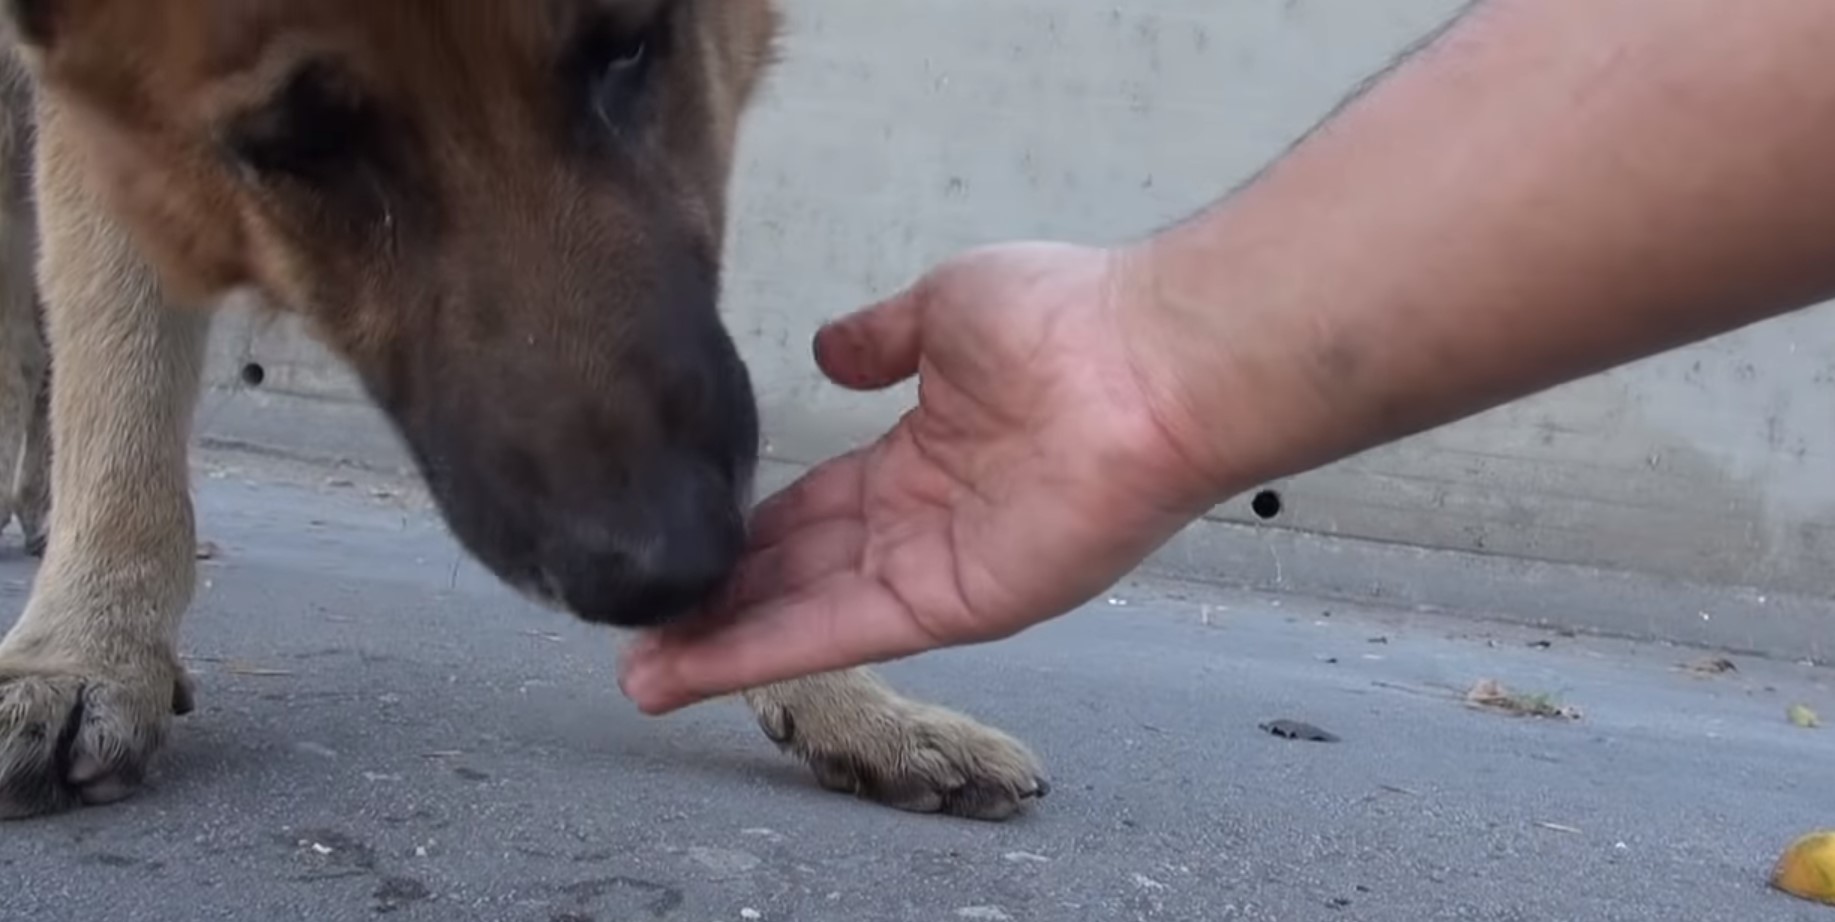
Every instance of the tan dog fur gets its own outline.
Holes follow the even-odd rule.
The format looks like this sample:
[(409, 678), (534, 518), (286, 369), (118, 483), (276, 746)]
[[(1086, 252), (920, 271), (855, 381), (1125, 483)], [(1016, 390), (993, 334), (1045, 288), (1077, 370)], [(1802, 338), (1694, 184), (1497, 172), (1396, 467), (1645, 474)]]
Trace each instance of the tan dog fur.
[[(299, 49), (347, 54), (374, 87), (386, 84), (428, 124), (447, 128), (448, 112), (490, 113), (512, 128), (528, 117), (507, 87), (523, 73), (504, 63), (503, 100), (482, 77), (480, 97), (445, 100), (416, 82), (417, 56), (445, 54), (487, 71), (503, 42), (476, 36), (523, 27), (511, 17), (604, 8), (621, 17), (666, 8), (689, 36), (660, 78), (662, 91), (696, 117), (666, 121), (657, 139), (689, 178), (670, 210), (685, 226), (718, 232), (737, 124), (768, 65), (777, 14), (766, 0), (557, 0), (549, 8), (534, 0), (339, 2), (335, 0), (15, 0), (7, 51), (0, 58), (0, 156), (9, 167), (0, 199), (0, 461), (17, 471), (0, 509), (18, 516), (30, 544), (45, 534), (46, 392), (49, 396), (49, 543), (27, 607), (0, 645), (0, 817), (29, 816), (117, 800), (138, 789), (176, 714), (190, 711), (190, 686), (179, 660), (176, 636), (196, 579), (187, 450), (211, 307), (232, 291), (252, 291), (275, 309), (300, 313), (360, 371), (373, 371), (378, 354), (433, 334), (430, 315), (358, 293), (329, 307), (318, 295), (314, 231), (301, 238), (263, 224), (228, 168), (201, 154), (186, 121), (260, 98)], [(902, 697), (863, 669), (755, 689), (743, 695), (768, 737), (809, 764), (822, 784), (904, 809), (1003, 819), (1047, 790), (1037, 758), (1012, 737), (952, 712)], [(555, 154), (533, 143), (516, 148), (519, 166), (491, 174), (514, 195), (536, 188)], [(513, 208), (473, 229), (493, 246), (553, 247), (532, 225), (511, 225)], [(405, 251), (431, 247), (411, 221), (385, 209), (380, 216)], [(339, 266), (385, 291), (401, 282), (396, 264)], [(595, 226), (608, 260), (622, 258), (616, 215)], [(389, 19), (416, 17), (425, 28), (408, 40)], [(632, 384), (614, 396), (640, 408), (648, 396)], [(426, 204), (449, 212), (464, 204), (437, 199)], [(498, 278), (516, 292), (533, 281)], [(46, 339), (56, 380), (46, 382)]]

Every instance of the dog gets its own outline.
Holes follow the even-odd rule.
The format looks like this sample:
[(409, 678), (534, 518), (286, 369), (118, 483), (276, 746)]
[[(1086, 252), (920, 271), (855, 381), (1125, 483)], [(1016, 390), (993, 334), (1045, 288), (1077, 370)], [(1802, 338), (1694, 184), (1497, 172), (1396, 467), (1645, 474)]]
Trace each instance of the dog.
[[(350, 368), (402, 438), (455, 540), (506, 584), (547, 605), (616, 629), (678, 620), (719, 589), (741, 554), (760, 427), (746, 367), (718, 312), (728, 187), (741, 121), (776, 58), (782, 12), (768, 0), (3, 0), (1, 254), (0, 456), (15, 470), (5, 505), (43, 559), (25, 610), (0, 643), (0, 818), (39, 816), (118, 801), (136, 792), (194, 694), (177, 652), (178, 626), (194, 595), (196, 541), (187, 452), (212, 309), (237, 292), (296, 316)], [(1002, 821), (1049, 791), (1039, 759), (1023, 742), (957, 712), (902, 696), (871, 672), (857, 668), (749, 690), (741, 694), (769, 740), (806, 763), (822, 786), (905, 810)]]

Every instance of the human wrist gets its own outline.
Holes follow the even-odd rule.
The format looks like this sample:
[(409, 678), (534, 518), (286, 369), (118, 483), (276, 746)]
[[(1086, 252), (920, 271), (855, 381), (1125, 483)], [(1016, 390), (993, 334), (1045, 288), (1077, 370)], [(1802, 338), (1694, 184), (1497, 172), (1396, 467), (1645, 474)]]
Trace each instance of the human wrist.
[(1118, 247), (1113, 252), (1124, 294), (1117, 299), (1118, 324), (1157, 431), (1192, 478), (1178, 488), (1191, 505), (1208, 509), (1263, 482), (1304, 469), (1318, 452), (1307, 444), (1330, 410), (1313, 378), (1306, 333), (1306, 305), (1275, 286), (1253, 281), (1269, 277), (1258, 256), (1227, 241), (1226, 225), (1235, 220), (1225, 204), (1202, 216), (1201, 242), (1191, 228), (1174, 229)]

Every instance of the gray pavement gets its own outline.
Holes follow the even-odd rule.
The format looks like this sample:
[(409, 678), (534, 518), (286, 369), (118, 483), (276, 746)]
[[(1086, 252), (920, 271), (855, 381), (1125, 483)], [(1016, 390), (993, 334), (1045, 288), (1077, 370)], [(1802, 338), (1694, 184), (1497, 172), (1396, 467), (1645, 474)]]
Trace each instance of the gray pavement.
[[(1835, 717), (1835, 674), (1809, 666), (1736, 658), (1737, 671), (1703, 678), (1675, 668), (1700, 652), (1159, 582), (1127, 583), (1086, 611), (997, 646), (937, 654), (884, 669), (905, 691), (967, 710), (1030, 741), (1048, 762), (1056, 788), (1029, 816), (997, 825), (897, 813), (822, 791), (763, 739), (742, 707), (723, 702), (660, 720), (641, 717), (615, 691), (611, 637), (515, 599), (460, 555), (421, 500), (397, 483), (214, 455), (197, 478), (201, 536), (216, 546), (184, 635), (201, 696), (146, 791), (126, 804), (0, 827), (0, 920), (595, 920), (1288, 920), (1565, 922), (1835, 920), (1835, 913), (1767, 890), (1763, 876), (1779, 849), (1799, 832), (1835, 824), (1835, 731), (1795, 729), (1783, 714), (1796, 701)], [(1575, 721), (1510, 718), (1462, 706), (1462, 690), (1486, 677), (1581, 708)], [(1275, 717), (1310, 721), (1343, 737), (1332, 744), (1278, 739), (1256, 726)], [(0, 563), (0, 592), (16, 613), (32, 571), (8, 542)]]

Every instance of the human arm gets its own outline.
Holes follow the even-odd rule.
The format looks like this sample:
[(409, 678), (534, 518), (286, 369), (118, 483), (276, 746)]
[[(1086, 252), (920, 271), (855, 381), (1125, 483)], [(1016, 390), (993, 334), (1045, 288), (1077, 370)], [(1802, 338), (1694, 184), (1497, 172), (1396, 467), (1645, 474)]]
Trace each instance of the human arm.
[(1479, 6), (1445, 36), (1399, 67), (1243, 189), (1212, 209), (1131, 248), (1157, 286), (1133, 327), (1152, 363), (1142, 368), (1180, 439), (1224, 495), (1273, 477), (1290, 475), (1588, 374), (1811, 304), (1835, 293), (1835, 82), (1828, 78), (1828, 49), (1835, 40), (1835, 5), (1772, 0), (1729, 6), (1710, 0), (1496, 0)]

